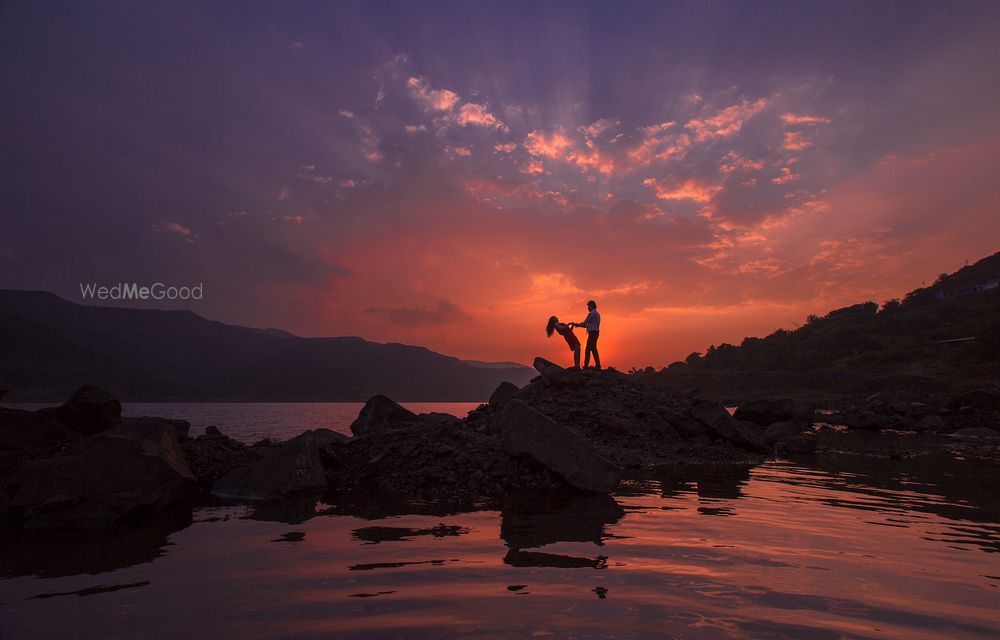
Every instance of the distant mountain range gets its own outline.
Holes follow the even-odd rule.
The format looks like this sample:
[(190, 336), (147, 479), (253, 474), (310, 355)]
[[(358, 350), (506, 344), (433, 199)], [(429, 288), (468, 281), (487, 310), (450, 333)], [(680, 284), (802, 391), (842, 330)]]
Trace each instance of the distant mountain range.
[(11, 388), (4, 400), (61, 401), (83, 383), (97, 384), (130, 401), (363, 401), (376, 394), (384, 394), (398, 401), (485, 401), (501, 380), (523, 385), (536, 374), (533, 369), (514, 363), (470, 363), (416, 346), (370, 342), (358, 337), (304, 338), (276, 329), (254, 329), (208, 320), (188, 311), (143, 310), (78, 305), (43, 291), (0, 290), (0, 375)]

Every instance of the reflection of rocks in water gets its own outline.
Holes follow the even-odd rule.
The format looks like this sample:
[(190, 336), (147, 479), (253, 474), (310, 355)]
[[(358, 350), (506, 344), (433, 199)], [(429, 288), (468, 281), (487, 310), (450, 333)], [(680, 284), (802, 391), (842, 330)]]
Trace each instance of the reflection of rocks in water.
[(741, 489), (749, 480), (751, 467), (744, 465), (706, 465), (702, 470), (701, 474), (696, 477), (698, 496), (704, 498), (714, 498), (735, 499), (741, 497)]
[(441, 517), (474, 511), (499, 509), (499, 501), (492, 499), (488, 500), (448, 499), (427, 500), (414, 498), (399, 498), (377, 493), (343, 492), (331, 491), (323, 496), (323, 507), (316, 515), (347, 515), (368, 520), (378, 520), (399, 515), (424, 515)]
[(168, 536), (191, 525), (191, 512), (186, 509), (176, 509), (146, 519), (134, 526), (121, 526), (110, 531), (95, 531), (88, 535), (77, 535), (71, 538), (27, 539), (7, 538), (0, 545), (0, 576), (34, 575), (47, 578), (84, 574), (98, 574), (154, 560), (164, 554)]
[(730, 516), (735, 515), (735, 512), (729, 507), (722, 506), (718, 507), (699, 506), (697, 510), (701, 515), (722, 516)]
[(679, 494), (695, 492), (702, 498), (736, 499), (742, 496), (741, 489), (750, 479), (750, 472), (754, 465), (740, 464), (672, 464), (652, 466), (642, 471), (640, 478), (644, 480), (654, 480), (658, 482), (661, 496), (667, 498), (677, 497)]
[(600, 556), (593, 558), (577, 557), (551, 553), (510, 549), (502, 561), (506, 564), (517, 567), (581, 568), (605, 569), (607, 565), (607, 556)]
[[(885, 492), (891, 492), (894, 501), (900, 502), (905, 509), (937, 515), (969, 525), (938, 532), (941, 541), (951, 544), (974, 546), (991, 553), (1000, 552), (1000, 529), (996, 524), (1000, 519), (1000, 467), (956, 461), (946, 452), (927, 453), (911, 459), (889, 460), (862, 455), (828, 452), (817, 456), (816, 467), (830, 475), (821, 480), (821, 485), (832, 486), (845, 493), (823, 502), (837, 506), (862, 509), (869, 508), (867, 496), (885, 496)], [(815, 477), (798, 478), (792, 473), (781, 479), (791, 485), (816, 483)], [(850, 492), (866, 497), (863, 501), (853, 501), (849, 499)], [(919, 493), (914, 493), (913, 484), (919, 482)], [(961, 472), (956, 471), (958, 464), (966, 468)]]
[(290, 524), (299, 524), (317, 516), (317, 507), (321, 494), (313, 493), (286, 497), (279, 499), (269, 500), (253, 504), (253, 508), (247, 517), (253, 520), (279, 522)]
[(537, 547), (557, 542), (592, 542), (600, 546), (605, 538), (610, 537), (605, 530), (606, 525), (617, 523), (625, 514), (624, 510), (611, 496), (591, 494), (556, 496), (549, 494), (530, 494), (510, 497), (502, 510), (500, 535), (511, 549)]
[(433, 559), (435, 560), (415, 561), (385, 562), (379, 563), (371, 563), (352, 565), (347, 568), (352, 571), (359, 570), (371, 570), (387, 568), (398, 568), (403, 566), (428, 564), (433, 565), (441, 565), (447, 562), (458, 562), (458, 559)]
[(75, 595), (76, 596), (84, 596), (102, 594), (122, 590), (147, 586), (151, 583), (147, 580), (138, 582), (112, 585), (99, 585), (78, 590), (66, 592), (49, 592), (38, 594), (26, 599), (45, 599), (54, 597)]
[(433, 527), (425, 528), (391, 527), (377, 526), (359, 528), (352, 531), (352, 537), (367, 544), (376, 544), (380, 542), (397, 541), (410, 541), (413, 537), (427, 535), (438, 538), (463, 535), (469, 533), (470, 529), (460, 526), (439, 524)]
[(625, 514), (624, 509), (610, 496), (593, 494), (560, 496), (531, 494), (510, 497), (502, 510), (500, 535), (510, 549), (503, 560), (505, 564), (520, 567), (591, 568), (606, 568), (607, 557), (603, 556), (593, 558), (579, 557), (536, 551), (525, 550), (559, 542), (590, 542), (601, 546), (604, 539), (610, 537), (605, 530), (607, 525), (617, 523)]
[(305, 532), (297, 531), (292, 531), (283, 534), (278, 538), (270, 540), (273, 542), (300, 542), (304, 540), (306, 535)]

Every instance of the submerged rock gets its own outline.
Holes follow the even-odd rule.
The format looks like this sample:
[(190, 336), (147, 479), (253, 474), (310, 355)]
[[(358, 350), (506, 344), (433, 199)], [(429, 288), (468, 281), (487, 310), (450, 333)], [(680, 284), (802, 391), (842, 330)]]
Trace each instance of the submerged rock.
[(573, 487), (585, 491), (600, 493), (607, 493), (614, 489), (621, 477), (621, 469), (596, 452), (582, 436), (520, 401), (512, 400), (494, 417), (500, 435), (502, 449), (512, 455), (526, 455), (553, 471)]

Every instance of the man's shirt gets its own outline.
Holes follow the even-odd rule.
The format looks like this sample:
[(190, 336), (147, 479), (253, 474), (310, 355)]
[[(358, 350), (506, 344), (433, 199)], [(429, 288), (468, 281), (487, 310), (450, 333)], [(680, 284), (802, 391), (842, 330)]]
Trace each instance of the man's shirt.
[(588, 313), (588, 315), (582, 325), (585, 326), (588, 332), (594, 332), (599, 331), (600, 325), (600, 315), (596, 309), (594, 309)]

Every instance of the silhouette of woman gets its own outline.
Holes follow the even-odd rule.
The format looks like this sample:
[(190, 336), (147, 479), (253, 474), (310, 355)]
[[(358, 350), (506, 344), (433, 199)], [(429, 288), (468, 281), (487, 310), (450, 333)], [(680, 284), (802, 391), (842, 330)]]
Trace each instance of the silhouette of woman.
[(551, 316), (546, 326), (546, 333), (548, 337), (551, 337), (554, 331), (558, 333), (564, 337), (571, 351), (574, 351), (574, 368), (580, 368), (580, 354), (581, 344), (575, 335), (571, 326), (560, 322), (556, 316)]

